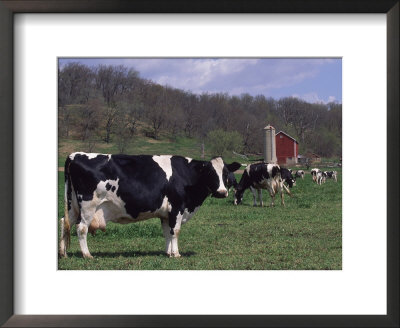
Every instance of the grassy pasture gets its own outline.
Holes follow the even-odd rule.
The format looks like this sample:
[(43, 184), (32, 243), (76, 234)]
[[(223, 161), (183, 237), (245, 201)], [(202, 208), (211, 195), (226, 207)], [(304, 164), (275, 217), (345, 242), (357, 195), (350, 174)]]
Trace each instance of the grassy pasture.
[[(89, 260), (82, 259), (75, 229), (72, 230), (71, 247), (68, 251), (68, 259), (59, 259), (59, 269), (64, 270), (221, 270), (229, 269), (244, 270), (340, 270), (342, 266), (342, 190), (341, 169), (336, 169), (339, 175), (337, 184), (331, 179), (321, 186), (313, 183), (308, 171), (304, 179), (297, 179), (297, 185), (292, 189), (293, 197), (285, 196), (286, 207), (282, 207), (278, 196), (274, 208), (264, 206), (270, 204), (270, 197), (263, 191), (264, 207), (253, 207), (253, 198), (250, 191), (246, 191), (242, 205), (234, 206), (232, 193), (225, 199), (208, 198), (193, 218), (183, 226), (179, 238), (179, 248), (182, 258), (169, 258), (164, 255), (165, 242), (159, 219), (152, 219), (142, 222), (127, 225), (109, 224), (105, 233), (98, 231), (95, 237), (88, 235), (88, 247), (95, 259)], [(59, 172), (59, 186), (58, 190), (59, 208), (59, 218), (63, 216), (64, 179), (63, 172)]]

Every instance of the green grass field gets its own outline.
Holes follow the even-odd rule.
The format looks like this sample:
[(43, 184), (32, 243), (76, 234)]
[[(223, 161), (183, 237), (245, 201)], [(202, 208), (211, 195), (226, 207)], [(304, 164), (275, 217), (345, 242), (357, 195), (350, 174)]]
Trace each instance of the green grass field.
[[(293, 197), (285, 196), (286, 207), (281, 207), (279, 197), (276, 198), (275, 207), (253, 207), (253, 198), (250, 191), (246, 191), (242, 206), (234, 206), (232, 192), (227, 199), (208, 198), (200, 209), (190, 221), (182, 227), (179, 237), (179, 248), (182, 258), (168, 258), (164, 253), (165, 242), (159, 218), (127, 225), (108, 224), (106, 232), (98, 231), (95, 237), (88, 234), (88, 247), (94, 259), (83, 259), (80, 251), (75, 229), (72, 230), (71, 247), (68, 251), (68, 258), (59, 260), (59, 269), (66, 270), (235, 270), (340, 270), (342, 266), (342, 188), (341, 169), (336, 169), (339, 175), (337, 184), (331, 180), (320, 186), (313, 182), (308, 171), (304, 179), (297, 179), (297, 185), (292, 189)], [(182, 140), (178, 151), (156, 144), (160, 151), (155, 153), (173, 153), (196, 157), (190, 141)], [(63, 216), (64, 206), (64, 181), (63, 172), (59, 172), (58, 198), (59, 202), (59, 218)], [(264, 205), (270, 205), (270, 196), (263, 192)], [(60, 151), (59, 159), (62, 166), (66, 154)], [(183, 145), (187, 145), (187, 153), (183, 151)], [(144, 143), (140, 148), (150, 146)], [(241, 175), (237, 175), (238, 182)], [(63, 144), (63, 149), (68, 148)]]

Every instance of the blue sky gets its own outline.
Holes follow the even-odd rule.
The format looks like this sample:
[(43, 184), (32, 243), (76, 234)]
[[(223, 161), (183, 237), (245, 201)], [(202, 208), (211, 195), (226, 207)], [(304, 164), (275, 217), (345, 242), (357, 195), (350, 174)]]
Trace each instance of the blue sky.
[(154, 58), (150, 59), (140, 58), (72, 58), (59, 60), (61, 66), (69, 62), (78, 62), (91, 66), (95, 66), (99, 64), (114, 65), (122, 65), (133, 68), (139, 72), (140, 77), (152, 80), (157, 83), (189, 91), (198, 94), (205, 92), (213, 93), (218, 92), (228, 93), (230, 95), (239, 95), (245, 93), (255, 96), (260, 94), (277, 99), (284, 97), (296, 97), (314, 103), (320, 102), (325, 103), (332, 101), (342, 103), (342, 62), (340, 58)]

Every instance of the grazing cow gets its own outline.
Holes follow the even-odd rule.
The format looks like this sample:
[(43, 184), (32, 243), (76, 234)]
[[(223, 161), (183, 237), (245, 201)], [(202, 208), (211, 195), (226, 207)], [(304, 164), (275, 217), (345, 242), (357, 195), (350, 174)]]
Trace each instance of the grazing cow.
[(258, 193), (260, 202), (260, 206), (263, 206), (261, 190), (263, 189), (267, 189), (271, 197), (271, 206), (274, 206), (274, 198), (277, 193), (281, 193), (281, 199), (282, 205), (284, 205), (283, 190), (285, 187), (281, 175), (281, 168), (276, 164), (269, 164), (261, 162), (259, 163), (254, 163), (247, 166), (236, 189), (234, 204), (236, 205), (242, 203), (243, 195), (246, 189), (250, 188), (253, 194), (254, 200), (254, 206), (256, 206), (256, 189)]
[(311, 171), (312, 180), (315, 182), (317, 182), (317, 173), (321, 171), (317, 168), (313, 168)]
[[(282, 180), (288, 184), (291, 189), (294, 185), (296, 185), (296, 180), (293, 176), (292, 174), (292, 170), (281, 167), (280, 172)], [(287, 189), (286, 189), (288, 192), (290, 195), (290, 191)]]
[(337, 181), (337, 172), (335, 171), (326, 171), (324, 172), (326, 177), (327, 178), (334, 179), (336, 183)]
[(157, 217), (161, 219), (163, 233), (166, 240), (166, 253), (171, 257), (179, 257), (178, 242), (178, 237), (182, 224), (188, 221), (209, 195), (219, 198), (224, 198), (228, 196), (227, 183), (228, 174), (240, 168), (240, 163), (225, 164), (220, 156), (207, 161), (201, 161), (179, 156), (123, 155), (112, 155), (85, 153), (70, 154), (65, 163), (65, 216), (61, 220), (61, 236), (59, 252), (60, 256), (67, 257), (66, 250), (69, 244), (70, 234), (70, 226), (76, 223), (79, 242), (83, 257), (92, 258), (87, 246), (87, 234), (89, 230), (94, 233), (96, 229), (104, 229), (108, 221), (125, 224)]
[(300, 178), (304, 179), (305, 174), (304, 170), (300, 170), (296, 171), (295, 175), (296, 179), (298, 177), (302, 177)]
[(321, 171), (318, 171), (316, 174), (316, 180), (317, 184), (322, 185), (320, 184), (325, 183), (326, 179), (326, 173)]

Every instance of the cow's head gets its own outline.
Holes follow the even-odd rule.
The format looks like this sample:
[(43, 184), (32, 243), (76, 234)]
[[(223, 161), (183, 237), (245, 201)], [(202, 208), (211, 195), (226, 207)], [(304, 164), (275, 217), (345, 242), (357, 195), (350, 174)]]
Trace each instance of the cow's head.
[(285, 180), (288, 184), (290, 188), (291, 188), (296, 185), (296, 178), (294, 177), (290, 178), (289, 178)]
[(281, 176), (282, 178), (289, 186), (291, 189), (295, 184), (296, 186), (296, 179), (289, 170), (285, 168), (281, 168)]
[(216, 157), (211, 160), (206, 166), (204, 177), (205, 181), (204, 181), (208, 188), (211, 192), (212, 196), (218, 198), (223, 198), (228, 197), (228, 178), (229, 172), (233, 172), (240, 168), (241, 164), (236, 162), (229, 164), (225, 164), (221, 157)]
[(241, 203), (243, 198), (244, 192), (244, 190), (242, 190), (239, 188), (238, 187), (235, 191), (234, 200), (234, 205), (242, 204)]

